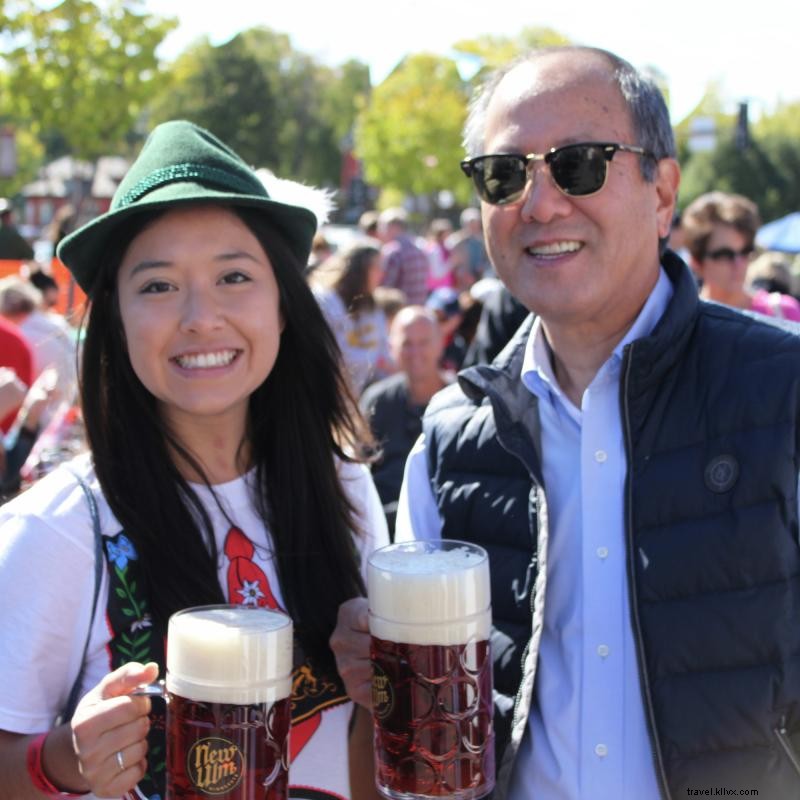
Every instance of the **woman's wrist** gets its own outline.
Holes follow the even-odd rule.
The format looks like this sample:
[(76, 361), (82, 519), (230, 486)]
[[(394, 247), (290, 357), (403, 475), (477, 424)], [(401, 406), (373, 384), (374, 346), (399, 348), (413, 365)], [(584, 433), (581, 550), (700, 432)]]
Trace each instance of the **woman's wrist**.
[(68, 726), (61, 726), (52, 731), (39, 735), (30, 741), (27, 750), (26, 764), (30, 779), (38, 791), (55, 798), (77, 798), (86, 794), (88, 790), (82, 777), (79, 773), (71, 742), (71, 732)]

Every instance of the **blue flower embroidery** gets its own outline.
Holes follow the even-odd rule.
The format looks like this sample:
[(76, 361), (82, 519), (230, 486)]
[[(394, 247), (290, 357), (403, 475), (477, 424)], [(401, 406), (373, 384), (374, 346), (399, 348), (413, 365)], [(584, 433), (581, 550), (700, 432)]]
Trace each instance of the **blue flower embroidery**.
[(108, 540), (106, 546), (109, 560), (114, 563), (117, 568), (121, 570), (125, 569), (129, 560), (134, 560), (138, 558), (134, 547), (130, 540), (123, 534), (118, 537), (118, 544)]

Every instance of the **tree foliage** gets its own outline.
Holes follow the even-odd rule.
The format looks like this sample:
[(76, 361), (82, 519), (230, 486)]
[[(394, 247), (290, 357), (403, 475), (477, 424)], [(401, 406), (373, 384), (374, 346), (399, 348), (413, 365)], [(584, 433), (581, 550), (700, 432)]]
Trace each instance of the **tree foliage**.
[[(702, 193), (714, 190), (744, 194), (756, 203), (765, 222), (800, 209), (800, 103), (784, 104), (774, 114), (763, 116), (749, 127), (749, 142), (744, 148), (736, 141), (737, 115), (726, 112), (720, 84), (712, 81), (697, 107), (675, 128), (682, 170), (680, 205), (684, 207)], [(691, 152), (690, 135), (693, 119), (706, 116), (714, 121), (717, 138), (716, 146), (709, 152)]]
[(417, 195), (432, 195), (446, 189), (454, 192), (463, 203), (468, 201), (471, 191), (458, 166), (462, 151), (461, 140), (468, 93), (452, 59), (426, 54), (410, 55), (372, 92), (371, 101), (358, 117), (356, 131), (356, 152), (363, 161), (367, 181), (383, 188), (390, 188)]
[(369, 92), (369, 72), (365, 65), (351, 60), (337, 70), (320, 65), (310, 57), (293, 49), (288, 36), (260, 27), (244, 31), (222, 45), (212, 46), (207, 39), (197, 42), (180, 56), (168, 71), (168, 79), (151, 105), (151, 124), (177, 117), (188, 119), (212, 131), (232, 147), (250, 164), (271, 169), (277, 174), (324, 185), (337, 185), (339, 178), (342, 143), (352, 126), (356, 111), (357, 98)]
[(122, 147), (144, 105), (151, 96), (159, 70), (155, 50), (176, 22), (145, 13), (141, 0), (113, 0), (103, 9), (90, 0), (64, 0), (53, 8), (42, 9), (32, 0), (20, 0), (2, 6), (3, 26), (0, 54), (5, 86), (0, 105), (0, 118), (25, 126), (48, 145), (48, 155), (67, 153), (89, 158), (112, 152)]

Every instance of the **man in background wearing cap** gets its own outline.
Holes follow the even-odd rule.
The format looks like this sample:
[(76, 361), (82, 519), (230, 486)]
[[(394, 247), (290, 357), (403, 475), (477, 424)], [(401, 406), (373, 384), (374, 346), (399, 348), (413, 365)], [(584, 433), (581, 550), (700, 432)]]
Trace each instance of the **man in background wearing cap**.
[(24, 239), (13, 224), (13, 212), (10, 202), (5, 198), (0, 198), (0, 259), (15, 260), (29, 260), (34, 258), (34, 252), (32, 246)]

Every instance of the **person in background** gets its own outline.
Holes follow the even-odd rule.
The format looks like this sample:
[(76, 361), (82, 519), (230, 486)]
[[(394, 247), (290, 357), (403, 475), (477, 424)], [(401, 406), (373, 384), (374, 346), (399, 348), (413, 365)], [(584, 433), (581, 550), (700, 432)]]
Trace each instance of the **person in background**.
[(374, 210), (368, 210), (363, 212), (359, 218), (358, 225), (359, 230), (366, 238), (377, 239), (378, 235), (379, 212)]
[(480, 316), (475, 334), (470, 344), (462, 364), (463, 367), (491, 363), (508, 343), (529, 313), (527, 308), (512, 295), (504, 284), (500, 283), (498, 287), (489, 293), (482, 302)]
[(493, 271), (489, 262), (484, 241), (480, 211), (472, 206), (462, 210), (460, 217), (460, 228), (448, 238), (447, 245), (450, 250), (451, 271), (453, 275), (453, 285), (460, 291), (468, 290), (475, 282), (491, 275)]
[(763, 290), (769, 293), (777, 293), (781, 295), (790, 295), (796, 298), (790, 257), (786, 253), (768, 251), (760, 254), (750, 262), (746, 276), (746, 284), (752, 292)]
[(751, 291), (746, 284), (747, 271), (755, 250), (755, 236), (761, 224), (757, 206), (745, 196), (714, 191), (700, 196), (686, 208), (682, 217), (686, 243), (691, 256), (691, 265), (701, 283), (700, 294), (702, 298), (737, 308), (775, 317), (800, 320), (800, 304), (791, 296), (758, 289)]
[(322, 232), (317, 232), (313, 238), (309, 261), (306, 272), (308, 276), (312, 273), (326, 261), (333, 254), (333, 248)]
[[(800, 468), (800, 338), (793, 327), (700, 299), (688, 266), (666, 247), (681, 176), (667, 105), (655, 82), (612, 53), (586, 46), (533, 50), (492, 74), (472, 102), (465, 130), (464, 171), (480, 196), (487, 251), (499, 278), (532, 313), (494, 363), (470, 368), (431, 400), (423, 421), (423, 435), (409, 456), (397, 514), (396, 540), (454, 538), (486, 546), (490, 557), (497, 783), (494, 800), (679, 800), (707, 786), (749, 790), (770, 798), (800, 797), (800, 629), (798, 475)], [(371, 705), (367, 603), (356, 599), (343, 605), (332, 643), (350, 695)], [(746, 238), (724, 244), (740, 253), (749, 244)]]
[(382, 310), (386, 319), (387, 329), (390, 329), (393, 320), (395, 316), (402, 308), (408, 304), (405, 295), (401, 290), (390, 287), (380, 286), (375, 289), (373, 294), (377, 307)]
[[(0, 315), (0, 367), (10, 368), (26, 389), (32, 385), (35, 377), (35, 367), (34, 354), (31, 346), (27, 339), (18, 326)], [(0, 420), (0, 430), (4, 434), (8, 433), (16, 418), (20, 406), (9, 408)]]
[(67, 325), (59, 316), (47, 313), (43, 308), (42, 294), (32, 284), (18, 276), (9, 276), (0, 280), (0, 315), (17, 325), (32, 347), (34, 358), (34, 378), (49, 368), (55, 370), (57, 376), (56, 387), (50, 398), (50, 404), (42, 416), (45, 425), (61, 403), (73, 404), (77, 390), (77, 353), (75, 343)]
[[(61, 240), (58, 255), (91, 299), (81, 364), (81, 390), (90, 454), (62, 465), (0, 510), (0, 800), (28, 800), (77, 792), (105, 798), (164, 798), (165, 721), (148, 698), (131, 694), (138, 685), (156, 680), (163, 665), (168, 620), (174, 612), (193, 606), (224, 603), (284, 609), (295, 622), (290, 792), (307, 796), (352, 798), (372, 780), (371, 720), (348, 700), (329, 645), (339, 603), (364, 593), (365, 561), (372, 549), (388, 542), (384, 515), (366, 463), (373, 441), (341, 373), (337, 344), (303, 276), (318, 219), (284, 181), (269, 190), (247, 164), (211, 133), (183, 120), (156, 126), (116, 192), (109, 211)], [(99, 558), (103, 579), (96, 594), (94, 577)], [(86, 492), (98, 505), (95, 529)], [(65, 708), (74, 688), (78, 705)]]
[(19, 232), (14, 224), (13, 209), (8, 199), (0, 197), (0, 260), (31, 260), (34, 256), (34, 251), (32, 247)]
[(409, 304), (424, 304), (428, 294), (429, 261), (426, 255), (415, 243), (409, 234), (407, 213), (401, 208), (390, 208), (380, 214), (378, 225), (378, 237), (383, 244), (381, 251), (383, 274), (382, 285), (397, 288), (403, 291)]
[(444, 343), (437, 316), (430, 309), (419, 306), (406, 306), (396, 314), (390, 330), (390, 351), (398, 372), (370, 385), (361, 396), (360, 407), (369, 422), (374, 437), (381, 450), (380, 458), (372, 464), (372, 474), (386, 515), (390, 536), (393, 536), (397, 506), (406, 458), (422, 429), (421, 419), (430, 398), (453, 379), (453, 375), (440, 368), (439, 363), (444, 351)]
[(27, 278), (31, 284), (41, 292), (42, 296), (42, 306), (43, 310), (56, 313), (52, 311), (58, 304), (60, 289), (55, 279), (41, 269), (37, 269), (30, 272)]
[(380, 284), (382, 275), (380, 252), (377, 245), (360, 243), (330, 257), (323, 266), (314, 271), (310, 279), (314, 294), (339, 344), (346, 373), (357, 396), (370, 381), (384, 376), (393, 370), (388, 344), (388, 330), (385, 316), (375, 301), (374, 292)]
[(9, 402), (13, 398), (12, 405), (19, 408), (8, 436), (0, 439), (0, 503), (5, 502), (13, 497), (20, 489), (22, 478), (21, 471), (26, 460), (36, 444), (41, 432), (41, 422), (44, 410), (51, 404), (51, 397), (57, 387), (57, 376), (54, 369), (46, 370), (37, 378), (29, 389), (22, 384), (11, 369), (0, 367), (0, 414), (6, 414)]
[(449, 220), (445, 218), (436, 218), (429, 224), (427, 240), (424, 248), (429, 260), (429, 269), (428, 286), (429, 292), (441, 287), (451, 287), (453, 283), (452, 269), (449, 263), (450, 251), (446, 244), (447, 237), (452, 233), (453, 227)]

